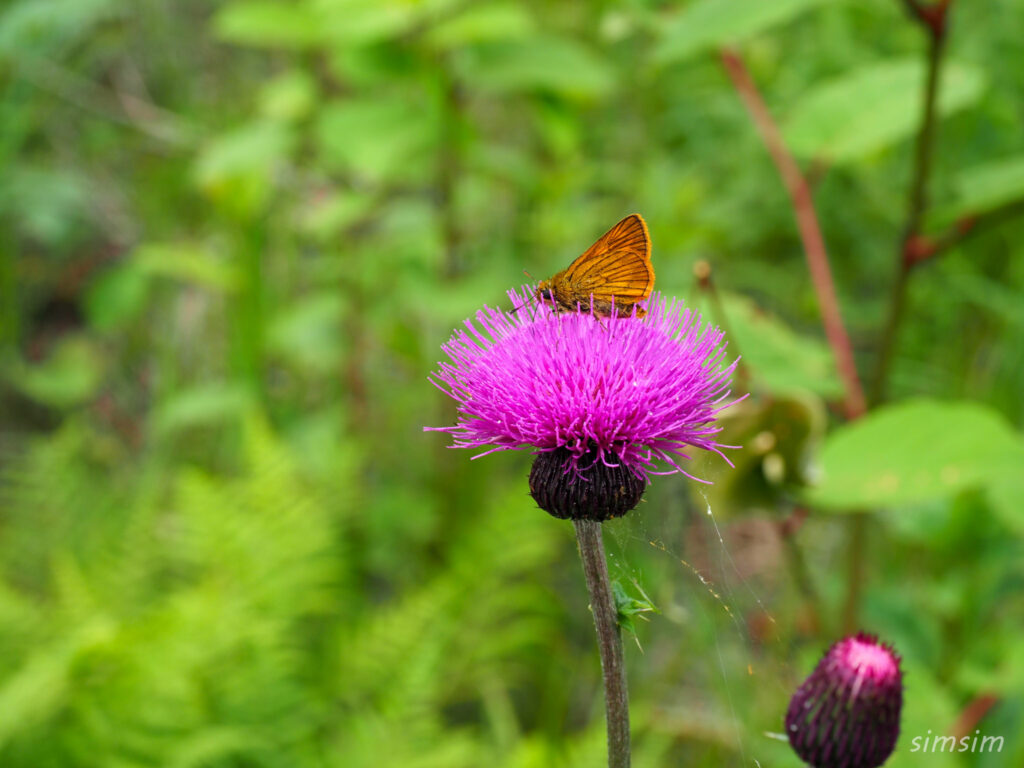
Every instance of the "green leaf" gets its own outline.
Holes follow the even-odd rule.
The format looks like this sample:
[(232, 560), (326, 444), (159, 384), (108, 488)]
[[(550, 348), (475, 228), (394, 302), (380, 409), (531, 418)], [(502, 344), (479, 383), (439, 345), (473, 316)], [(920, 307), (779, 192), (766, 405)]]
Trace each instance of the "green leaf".
[(635, 619), (638, 618), (647, 621), (646, 613), (661, 613), (634, 578), (631, 583), (639, 593), (638, 597), (630, 596), (620, 581), (616, 579), (611, 584), (617, 615), (617, 622), (620, 627), (634, 636), (639, 648), (639, 639), (637, 635)]
[(436, 140), (438, 127), (436, 115), (409, 98), (377, 96), (345, 100), (329, 104), (322, 109), (317, 127), (318, 142), (325, 159), (330, 165), (354, 172), (376, 181), (391, 180), (408, 172), (410, 164), (425, 158), (427, 152)]
[(133, 253), (132, 260), (135, 268), (144, 274), (170, 278), (225, 292), (231, 292), (236, 289), (239, 279), (238, 271), (229, 263), (220, 259), (200, 246), (188, 243), (149, 243), (141, 246)]
[(937, 221), (950, 221), (965, 216), (981, 214), (998, 209), (1009, 204), (1024, 202), (1024, 153), (964, 169), (958, 173), (953, 182), (955, 198), (953, 202), (935, 213), (932, 218)]
[(85, 298), (85, 309), (91, 325), (102, 331), (110, 331), (124, 326), (139, 316), (144, 308), (149, 294), (150, 282), (148, 276), (131, 262), (127, 262), (105, 272), (89, 285)]
[(400, 0), (309, 0), (305, 2), (290, 0), (238, 0), (223, 7), (214, 18), (214, 31), (219, 38), (228, 42), (263, 48), (297, 50), (355, 44), (365, 45), (403, 33), (429, 13), (443, 10), (444, 3), (417, 3)]
[(245, 216), (253, 213), (265, 204), (270, 194), (274, 171), (288, 156), (295, 142), (295, 136), (288, 126), (273, 120), (257, 120), (216, 137), (199, 155), (195, 163), (194, 173), (198, 185), (208, 197), (230, 211)]
[[(783, 133), (789, 147), (800, 156), (823, 158), (838, 163), (851, 161), (886, 147), (911, 135), (919, 125), (922, 93), (925, 83), (925, 68), (921, 61), (915, 59), (886, 61), (863, 67), (820, 85), (806, 94), (783, 123)], [(977, 101), (985, 86), (985, 77), (979, 69), (948, 61), (942, 68), (940, 90), (936, 106), (938, 116), (946, 116)]]
[[(756, 383), (763, 388), (776, 393), (810, 391), (828, 398), (842, 394), (842, 386), (836, 374), (832, 355), (825, 342), (818, 338), (799, 335), (781, 320), (759, 308), (753, 301), (737, 295), (724, 294), (723, 298), (732, 353), (741, 355), (744, 363), (752, 371)], [(703, 313), (705, 320), (717, 319), (709, 307)]]
[(115, 19), (120, 9), (116, 0), (22, 0), (3, 4), (0, 11), (0, 56), (10, 56), (14, 61), (26, 56), (47, 58), (51, 56), (57, 56), (78, 40), (88, 39), (102, 23)]
[(602, 57), (575, 40), (552, 36), (540, 37), (535, 36), (527, 39), (481, 45), (466, 50), (458, 62), (461, 77), (478, 88), (499, 92), (542, 90), (569, 96), (592, 98), (607, 94), (615, 85), (615, 72)]
[(432, 28), (427, 37), (430, 43), (439, 49), (451, 49), (470, 44), (521, 39), (532, 33), (534, 24), (528, 10), (520, 4), (510, 3), (494, 3), (480, 6), (469, 6), (460, 13), (443, 21)]
[(164, 437), (189, 428), (214, 425), (238, 421), (249, 409), (254, 401), (249, 390), (239, 385), (221, 382), (214, 382), (193, 387), (176, 392), (156, 409), (153, 416), (153, 429), (159, 435)]
[(987, 484), (1019, 471), (1024, 464), (1024, 445), (1020, 438), (998, 414), (985, 406), (965, 401), (937, 401), (921, 399), (882, 408), (849, 425), (839, 428), (827, 438), (821, 454), (821, 481), (808, 495), (809, 502), (824, 507), (852, 509), (916, 503), (951, 495), (963, 489)]
[(376, 201), (372, 195), (350, 190), (324, 192), (312, 199), (304, 199), (298, 202), (295, 217), (302, 232), (324, 242), (334, 242), (345, 229), (371, 213)]
[(341, 325), (345, 304), (337, 292), (332, 291), (304, 297), (299, 301), (283, 310), (271, 323), (268, 333), (268, 349), (291, 363), (316, 373), (326, 374), (337, 370), (341, 364), (342, 347), (341, 342), (345, 335)]
[(49, 248), (56, 248), (75, 240), (90, 216), (90, 195), (87, 180), (71, 169), (56, 168), (50, 169), (35, 165), (16, 164), (7, 165), (0, 183), (0, 214), (9, 215), (11, 223), (8, 227), (15, 226), (26, 235), (43, 243)]
[(329, 26), (331, 45), (364, 45), (380, 41), (404, 33), (417, 23), (425, 23), (431, 14), (444, 13), (444, 6), (452, 0), (419, 0), (412, 2), (405, 0), (312, 0), (314, 7), (322, 10)]
[(296, 49), (305, 49), (325, 43), (327, 30), (324, 17), (307, 3), (287, 0), (239, 0), (222, 6), (213, 18), (214, 33), (218, 38), (227, 42), (258, 47)]
[(315, 78), (303, 69), (294, 69), (281, 74), (264, 85), (260, 94), (260, 112), (272, 120), (295, 121), (306, 117), (315, 109), (317, 98), (317, 84)]
[(809, 9), (835, 0), (698, 0), (690, 4), (665, 27), (660, 43), (655, 47), (654, 60), (659, 65), (674, 63), (711, 48), (734, 44), (791, 19)]
[(987, 494), (993, 513), (1009, 528), (1019, 535), (1024, 536), (1024, 470), (1014, 473), (1003, 473), (992, 481), (987, 488)]
[(196, 164), (196, 174), (201, 186), (214, 185), (231, 176), (264, 171), (272, 167), (281, 157), (286, 156), (294, 142), (294, 136), (287, 128), (276, 122), (260, 120), (247, 124), (218, 136), (200, 155)]

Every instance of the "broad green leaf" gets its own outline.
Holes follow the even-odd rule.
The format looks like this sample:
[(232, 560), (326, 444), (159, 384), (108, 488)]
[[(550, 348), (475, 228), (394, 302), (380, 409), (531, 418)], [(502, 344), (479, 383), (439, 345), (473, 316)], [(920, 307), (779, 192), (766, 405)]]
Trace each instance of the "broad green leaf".
[(987, 489), (987, 495), (993, 512), (1006, 526), (1020, 535), (1024, 537), (1024, 465), (1016, 473), (1005, 473), (991, 482)]
[(949, 495), (966, 488), (988, 484), (1024, 467), (1024, 442), (997, 413), (982, 405), (966, 401), (938, 401), (922, 399), (885, 407), (835, 431), (827, 438), (821, 454), (821, 481), (807, 496), (811, 503), (825, 507), (851, 509), (917, 503)]
[[(863, 67), (814, 88), (805, 95), (783, 123), (783, 133), (790, 148), (800, 156), (821, 158), (838, 163), (851, 161), (895, 143), (911, 135), (919, 125), (925, 69), (921, 61), (915, 59), (886, 61)], [(942, 68), (937, 110), (938, 116), (946, 116), (975, 102), (984, 90), (985, 79), (981, 70), (948, 61)]]
[(253, 400), (250, 391), (240, 385), (221, 382), (216, 382), (197, 386), (179, 391), (158, 406), (155, 410), (152, 423), (154, 431), (160, 436), (167, 436), (188, 428), (214, 425), (237, 421), (252, 406)]
[(232, 176), (266, 171), (288, 152), (294, 142), (294, 137), (288, 129), (276, 122), (267, 120), (254, 122), (220, 135), (203, 150), (196, 163), (196, 176), (203, 187), (215, 185)]
[(375, 96), (331, 103), (322, 108), (317, 128), (318, 141), (325, 160), (331, 165), (377, 181), (388, 180), (408, 173), (410, 164), (423, 158), (436, 140), (438, 128), (436, 114), (407, 98)]
[(315, 47), (325, 42), (327, 30), (324, 17), (306, 2), (293, 2), (289, 0), (237, 0), (221, 7), (213, 18), (213, 28), (217, 37), (227, 42), (258, 47), (296, 49)]
[(317, 84), (315, 78), (308, 72), (302, 69), (293, 69), (278, 76), (264, 85), (260, 94), (260, 111), (267, 117), (274, 120), (293, 121), (307, 117), (314, 108), (317, 100)]
[[(726, 294), (723, 299), (732, 353), (742, 355), (743, 362), (751, 369), (756, 383), (769, 391), (779, 393), (805, 390), (827, 397), (840, 395), (843, 389), (836, 375), (833, 357), (822, 339), (799, 335), (778, 318), (760, 309), (753, 301), (737, 295)], [(719, 322), (710, 307), (704, 310), (704, 319)]]
[(132, 259), (136, 268), (144, 274), (166, 277), (230, 293), (237, 287), (239, 278), (238, 273), (234, 266), (196, 245), (187, 243), (151, 243), (140, 246), (133, 254)]
[(300, 50), (330, 46), (373, 43), (403, 33), (423, 18), (424, 14), (441, 10), (438, 3), (428, 4), (406, 2), (402, 0), (307, 0), (301, 3), (290, 0), (237, 0), (221, 8), (214, 20), (214, 30), (219, 38), (229, 42), (257, 47)]
[(317, 373), (328, 373), (340, 367), (344, 333), (341, 327), (344, 303), (336, 291), (306, 297), (282, 311), (271, 323), (268, 334), (268, 349), (287, 361)]
[(453, 0), (432, 0), (413, 2), (406, 0), (311, 0), (312, 6), (322, 13), (329, 30), (330, 40), (333, 46), (358, 44), (363, 45), (393, 37), (407, 31), (416, 24), (424, 22), (427, 15), (444, 12), (444, 5)]
[(435, 26), (427, 36), (428, 41), (437, 48), (448, 49), (470, 44), (518, 39), (524, 38), (534, 30), (534, 24), (528, 10), (521, 4), (499, 2), (478, 6), (470, 6), (457, 15), (443, 21)]
[(106, 331), (117, 329), (131, 322), (141, 314), (149, 295), (150, 281), (148, 275), (130, 262), (126, 262), (106, 271), (90, 284), (85, 299), (86, 312), (91, 325), (99, 330)]
[(533, 36), (522, 40), (479, 45), (465, 50), (457, 63), (462, 77), (479, 88), (500, 92), (508, 92), (538, 90), (555, 92), (566, 96), (597, 97), (609, 92), (615, 84), (615, 70), (600, 56), (579, 42), (566, 38)]
[(954, 200), (930, 217), (937, 221), (949, 221), (962, 217), (985, 213), (1013, 203), (1024, 203), (1024, 153), (964, 169), (958, 173), (954, 180)]
[(300, 230), (305, 233), (322, 241), (337, 244), (339, 235), (346, 228), (370, 214), (376, 201), (371, 195), (351, 190), (342, 190), (318, 195), (313, 199), (300, 201), (297, 205), (296, 218)]
[[(8, 166), (0, 178), (0, 215), (8, 215), (10, 222), (4, 228), (16, 226), (18, 230), (52, 248), (73, 240), (90, 216), (90, 197), (88, 180), (69, 168), (47, 168), (43, 166), (17, 163)], [(0, 147), (4, 137), (0, 133)]]
[(683, 11), (667, 24), (654, 53), (655, 62), (662, 65), (678, 61), (711, 48), (737, 43), (771, 27), (788, 21), (806, 10), (835, 0), (696, 0), (685, 7)]
[[(0, 4), (0, 56), (11, 56), (15, 61), (24, 56), (47, 57), (92, 34), (101, 23), (115, 19), (119, 10), (117, 0), (21, 0)], [(21, 61), (31, 67), (31, 62)]]
[(229, 211), (243, 216), (252, 214), (265, 204), (271, 191), (273, 173), (277, 166), (287, 158), (295, 141), (295, 136), (288, 126), (274, 120), (258, 120), (216, 137), (198, 156), (194, 170), (196, 181), (206, 195)]

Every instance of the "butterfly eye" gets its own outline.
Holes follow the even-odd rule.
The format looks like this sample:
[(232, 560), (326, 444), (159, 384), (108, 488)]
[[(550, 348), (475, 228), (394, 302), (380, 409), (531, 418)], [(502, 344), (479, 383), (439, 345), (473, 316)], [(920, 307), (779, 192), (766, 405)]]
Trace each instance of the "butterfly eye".
[(542, 300), (546, 300), (550, 301), (554, 298), (552, 293), (550, 289), (542, 289), (539, 293), (539, 295)]

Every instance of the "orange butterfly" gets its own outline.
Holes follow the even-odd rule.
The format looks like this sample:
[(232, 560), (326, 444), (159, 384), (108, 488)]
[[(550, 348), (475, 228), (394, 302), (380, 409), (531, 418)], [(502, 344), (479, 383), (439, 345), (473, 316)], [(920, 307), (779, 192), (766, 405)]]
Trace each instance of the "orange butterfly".
[[(539, 283), (535, 298), (551, 304), (556, 312), (576, 311), (577, 307), (584, 311), (592, 309), (595, 315), (607, 317), (614, 311), (618, 317), (632, 316), (635, 303), (648, 299), (653, 287), (655, 276), (650, 257), (651, 243), (646, 224), (639, 214), (634, 213), (624, 218), (601, 237), (566, 269)], [(636, 318), (646, 314), (642, 308), (636, 307)]]

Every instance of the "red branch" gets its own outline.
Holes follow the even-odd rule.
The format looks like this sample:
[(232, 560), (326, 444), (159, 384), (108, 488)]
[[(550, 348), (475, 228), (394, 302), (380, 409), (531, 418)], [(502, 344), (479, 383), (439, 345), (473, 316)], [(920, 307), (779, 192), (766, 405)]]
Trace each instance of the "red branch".
[(924, 3), (919, 0), (901, 0), (909, 13), (917, 20), (926, 26), (934, 37), (939, 38), (944, 37), (947, 26), (948, 10), (951, 0), (942, 0), (929, 4)]
[(753, 120), (773, 160), (791, 199), (810, 274), (817, 295), (825, 333), (834, 355), (838, 372), (844, 384), (845, 394), (844, 404), (847, 417), (852, 419), (861, 416), (866, 410), (865, 396), (855, 365), (851, 344), (842, 320), (823, 236), (817, 218), (809, 185), (786, 146), (779, 130), (739, 54), (729, 50), (722, 50), (721, 59), (736, 89)]
[(979, 695), (965, 707), (950, 730), (951, 735), (958, 739), (971, 733), (982, 719), (1000, 700), (994, 693), (984, 693)]

